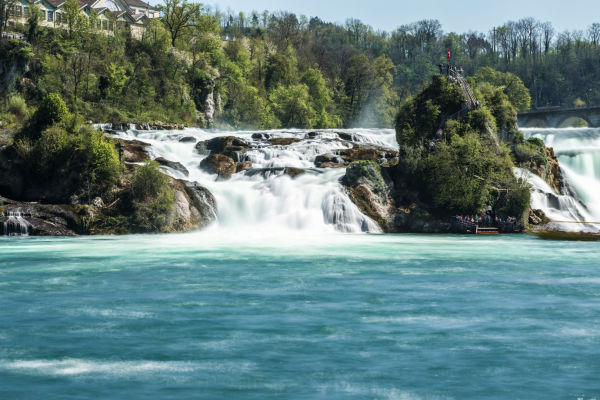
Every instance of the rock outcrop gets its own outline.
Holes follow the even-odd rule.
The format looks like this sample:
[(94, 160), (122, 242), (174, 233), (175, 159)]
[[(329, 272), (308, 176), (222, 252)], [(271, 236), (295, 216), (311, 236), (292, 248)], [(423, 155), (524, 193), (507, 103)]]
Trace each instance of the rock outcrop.
[(217, 174), (220, 179), (229, 179), (237, 170), (236, 162), (230, 157), (226, 155), (217, 153), (218, 154), (212, 154), (207, 157), (200, 162), (200, 167), (207, 172), (213, 174)]
[(181, 173), (185, 176), (189, 176), (189, 172), (181, 163), (168, 160), (162, 157), (159, 157), (154, 160), (157, 162), (161, 165), (165, 167), (167, 167), (173, 170), (177, 171)]
[(446, 233), (451, 231), (451, 222), (441, 220), (432, 215), (424, 204), (419, 201), (417, 193), (410, 190), (403, 174), (397, 166), (383, 167), (371, 160), (354, 162), (350, 164), (341, 182), (345, 187), (351, 199), (363, 213), (375, 221), (385, 233), (393, 233), (409, 232), (420, 233)]
[(2, 227), (4, 235), (23, 234), (42, 236), (71, 236), (87, 233), (86, 220), (89, 216), (88, 207), (84, 206), (60, 205), (47, 205), (14, 201), (0, 196), (0, 225)]
[(237, 162), (244, 161), (242, 158), (242, 153), (244, 150), (252, 148), (252, 145), (244, 140), (233, 136), (225, 136), (221, 137), (218, 137), (205, 141), (198, 142), (195, 147), (200, 154), (207, 155), (221, 154), (230, 158)]
[(315, 158), (315, 165), (320, 168), (340, 168), (345, 166), (354, 161), (367, 160), (373, 161), (383, 166), (392, 166), (398, 164), (398, 152), (393, 150), (377, 146), (369, 145), (360, 145), (355, 143), (352, 148), (334, 150), (329, 153), (320, 155)]
[(547, 182), (554, 190), (558, 194), (564, 194), (564, 184), (563, 177), (561, 173), (559, 162), (554, 152), (553, 148), (545, 147), (546, 159), (547, 163), (544, 165), (536, 166), (531, 169), (535, 174), (539, 176)]

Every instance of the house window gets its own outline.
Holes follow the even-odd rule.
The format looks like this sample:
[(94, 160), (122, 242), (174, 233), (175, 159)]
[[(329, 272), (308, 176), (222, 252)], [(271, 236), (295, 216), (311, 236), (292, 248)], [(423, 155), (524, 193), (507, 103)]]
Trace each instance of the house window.
[(113, 28), (113, 21), (110, 21), (108, 22), (109, 30), (111, 30), (112, 32)]
[(96, 27), (97, 29), (101, 29), (101, 21), (99, 20), (97, 20)]
[(15, 6), (16, 12), (16, 17), (21, 18), (22, 16), (22, 7), (20, 6)]
[(48, 16), (47, 21), (49, 22), (53, 22), (54, 16), (54, 12), (49, 10), (48, 10)]
[(102, 29), (104, 30), (108, 30), (108, 22), (107, 20), (103, 20), (102, 23)]
[(56, 23), (59, 24), (61, 24), (61, 14), (60, 12), (56, 12), (55, 15), (56, 19)]
[(29, 7), (25, 6), (24, 9), (24, 17), (27, 18), (29, 17)]
[(42, 12), (42, 20), (45, 20), (46, 18), (46, 10), (41, 10)]

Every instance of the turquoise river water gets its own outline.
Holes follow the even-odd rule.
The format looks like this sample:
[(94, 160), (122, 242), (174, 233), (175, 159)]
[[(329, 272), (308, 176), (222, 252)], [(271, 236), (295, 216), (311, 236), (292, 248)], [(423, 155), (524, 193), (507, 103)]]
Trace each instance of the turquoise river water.
[(274, 233), (270, 235), (210, 230), (192, 234), (64, 238), (0, 237), (0, 399), (302, 399), (600, 399), (600, 255), (598, 243), (554, 243), (524, 235), (494, 237), (454, 236)]

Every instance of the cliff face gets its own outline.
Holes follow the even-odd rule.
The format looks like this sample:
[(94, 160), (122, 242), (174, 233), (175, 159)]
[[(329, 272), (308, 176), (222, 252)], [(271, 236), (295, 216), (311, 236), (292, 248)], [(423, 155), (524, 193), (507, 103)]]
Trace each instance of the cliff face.
[(351, 199), (363, 213), (373, 219), (385, 233), (445, 233), (450, 232), (452, 226), (449, 222), (436, 217), (431, 213), (426, 205), (418, 199), (418, 192), (411, 190), (406, 179), (399, 166), (381, 166), (374, 162), (368, 161), (361, 161), (350, 164), (342, 181)]
[(563, 177), (561, 173), (559, 162), (552, 148), (545, 147), (545, 152), (547, 163), (539, 167), (535, 167), (531, 169), (535, 174), (539, 176), (547, 182), (554, 190), (558, 194), (563, 194), (564, 188)]

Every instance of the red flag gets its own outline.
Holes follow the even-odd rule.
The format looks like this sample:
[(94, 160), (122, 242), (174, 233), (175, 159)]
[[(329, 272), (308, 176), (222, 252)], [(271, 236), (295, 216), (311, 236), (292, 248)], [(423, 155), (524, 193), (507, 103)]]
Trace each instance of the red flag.
[(447, 57), (449, 61), (451, 58), (450, 50), (448, 48), (447, 53)]

